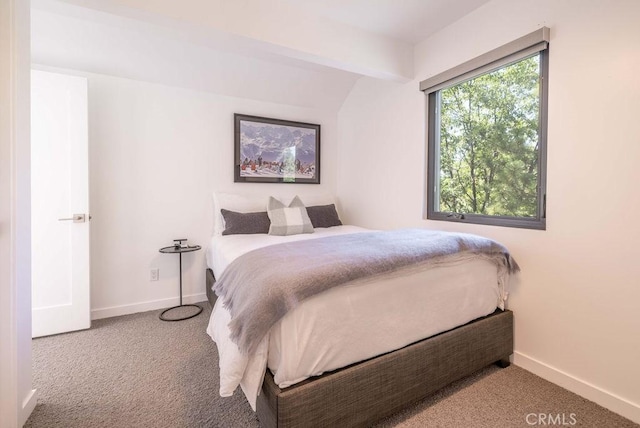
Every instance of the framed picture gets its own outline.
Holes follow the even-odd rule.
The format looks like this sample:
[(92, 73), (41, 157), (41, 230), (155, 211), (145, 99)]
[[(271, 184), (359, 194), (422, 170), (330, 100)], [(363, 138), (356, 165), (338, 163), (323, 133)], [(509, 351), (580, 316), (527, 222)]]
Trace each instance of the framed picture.
[(235, 182), (270, 183), (297, 183), (320, 184), (320, 125), (238, 114), (234, 114), (235, 130), (234, 142), (235, 146)]

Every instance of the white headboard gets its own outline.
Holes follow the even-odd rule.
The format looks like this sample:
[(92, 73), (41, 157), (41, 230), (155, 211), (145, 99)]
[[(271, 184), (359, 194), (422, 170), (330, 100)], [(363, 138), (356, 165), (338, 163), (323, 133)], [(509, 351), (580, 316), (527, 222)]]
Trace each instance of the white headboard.
[(213, 235), (221, 235), (224, 229), (224, 221), (220, 211), (223, 208), (231, 211), (242, 212), (253, 212), (266, 211), (267, 203), (270, 196), (272, 196), (284, 203), (288, 205), (295, 196), (299, 196), (303, 203), (308, 206), (335, 204), (335, 198), (331, 195), (323, 191), (316, 189), (295, 189), (290, 188), (279, 190), (271, 193), (267, 192), (232, 192), (222, 191), (213, 193)]

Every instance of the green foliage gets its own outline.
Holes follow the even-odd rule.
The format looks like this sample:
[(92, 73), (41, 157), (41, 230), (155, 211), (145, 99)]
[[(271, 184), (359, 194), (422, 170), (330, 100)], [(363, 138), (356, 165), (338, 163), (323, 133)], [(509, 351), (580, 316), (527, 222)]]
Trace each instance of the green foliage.
[(537, 212), (539, 107), (539, 56), (538, 55), (440, 91), (440, 211), (518, 217), (535, 217)]

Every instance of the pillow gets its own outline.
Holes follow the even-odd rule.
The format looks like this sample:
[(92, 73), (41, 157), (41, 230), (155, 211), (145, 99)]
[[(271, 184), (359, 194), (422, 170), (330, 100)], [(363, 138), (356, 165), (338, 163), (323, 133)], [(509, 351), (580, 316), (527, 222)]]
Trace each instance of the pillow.
[(267, 206), (267, 210), (268, 216), (271, 222), (269, 230), (269, 235), (277, 235), (281, 236), (305, 233), (313, 233), (314, 230), (304, 205), (298, 196), (295, 196), (288, 207), (281, 202), (273, 197), (270, 197)]
[(323, 228), (335, 226), (341, 226), (342, 223), (338, 215), (334, 204), (329, 204), (331, 205), (326, 205), (307, 207), (307, 213), (314, 228)]
[(221, 213), (224, 219), (225, 225), (222, 235), (243, 234), (267, 234), (269, 231), (270, 221), (266, 211), (261, 212), (241, 213), (223, 209), (221, 209)]
[(265, 211), (267, 199), (265, 195), (243, 195), (234, 193), (218, 192), (213, 192), (213, 234), (220, 237), (225, 229), (224, 220), (221, 209), (242, 213)]
[[(235, 191), (235, 189), (221, 190), (213, 191), (213, 236), (221, 236), (225, 228), (224, 219), (221, 213), (221, 209), (242, 213), (265, 211), (269, 197), (262, 192), (248, 191)], [(335, 204), (335, 198), (326, 192), (314, 187), (307, 189), (288, 189), (278, 188), (273, 196), (286, 204), (292, 200), (296, 192), (304, 204), (308, 206)]]

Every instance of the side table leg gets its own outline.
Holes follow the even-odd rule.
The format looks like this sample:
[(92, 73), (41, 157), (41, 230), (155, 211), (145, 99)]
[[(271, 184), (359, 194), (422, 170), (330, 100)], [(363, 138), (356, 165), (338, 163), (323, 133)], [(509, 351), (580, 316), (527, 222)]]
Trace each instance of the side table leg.
[[(179, 257), (179, 305), (168, 308), (162, 311), (159, 316), (160, 320), (165, 321), (180, 321), (192, 318), (198, 315), (203, 311), (203, 307), (199, 305), (195, 304), (183, 304), (183, 293), (182, 286), (183, 288), (182, 267), (182, 252), (188, 252), (200, 250), (201, 246), (196, 246), (194, 247), (190, 247), (186, 250), (181, 249), (176, 251), (173, 247), (166, 247), (161, 249), (160, 252), (167, 253), (178, 253)], [(185, 307), (192, 307), (198, 310), (191, 315), (186, 316), (179, 318), (166, 318), (164, 315), (171, 310)], [(164, 250), (172, 250), (170, 251), (162, 251)]]

